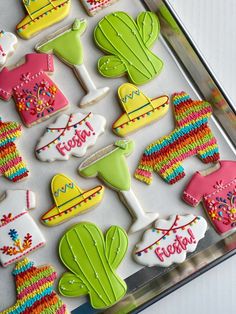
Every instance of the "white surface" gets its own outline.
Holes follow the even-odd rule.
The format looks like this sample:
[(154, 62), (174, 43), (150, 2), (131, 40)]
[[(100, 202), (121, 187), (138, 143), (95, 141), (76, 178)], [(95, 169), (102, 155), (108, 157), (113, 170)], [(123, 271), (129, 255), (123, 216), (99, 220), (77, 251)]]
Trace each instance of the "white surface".
[[(46, 126), (53, 122), (55, 118), (28, 129), (24, 128), (24, 135), (17, 143), (28, 163), (31, 173), (30, 178), (24, 182), (15, 184), (9, 182), (4, 178), (0, 178), (0, 189), (1, 193), (6, 189), (24, 189), (29, 188), (37, 193), (37, 208), (30, 213), (38, 223), (47, 240), (47, 246), (29, 256), (39, 265), (49, 263), (55, 266), (59, 274), (66, 270), (60, 262), (57, 255), (58, 247), (58, 242), (63, 233), (74, 223), (84, 220), (95, 222), (105, 231), (111, 224), (118, 224), (127, 229), (131, 222), (131, 217), (118, 198), (118, 194), (106, 188), (104, 200), (95, 210), (69, 221), (62, 225), (51, 229), (40, 224), (39, 217), (52, 205), (52, 199), (50, 191), (50, 183), (52, 176), (60, 171), (76, 180), (81, 187), (85, 189), (94, 186), (99, 182), (95, 179), (87, 180), (78, 176), (76, 170), (82, 159), (72, 158), (67, 162), (56, 162), (52, 164), (43, 163), (37, 160), (34, 155), (34, 148), (38, 139), (44, 132)], [(95, 46), (92, 37), (92, 32), (96, 23), (106, 14), (115, 10), (125, 10), (135, 17), (142, 8), (138, 1), (133, 0), (131, 5), (127, 7), (127, 0), (121, 0), (92, 18), (87, 17), (78, 0), (73, 0), (70, 16), (58, 26), (54, 26), (28, 41), (19, 40), (18, 52), (12, 58), (8, 60), (8, 64), (16, 62), (27, 52), (32, 51), (33, 47), (47, 35), (65, 25), (72, 24), (75, 17), (83, 17), (89, 19), (89, 27), (82, 39), (85, 49), (85, 63), (97, 87), (111, 86), (111, 94), (97, 104), (88, 108), (92, 112), (104, 115), (108, 122), (106, 135), (99, 138), (97, 144), (89, 150), (88, 155), (117, 139), (111, 132), (111, 125), (121, 112), (116, 96), (117, 87), (126, 80), (126, 78), (112, 79), (104, 79), (97, 73), (96, 66), (98, 58), (103, 55)], [(173, 186), (169, 186), (165, 183), (154, 173), (153, 184), (149, 187), (134, 179), (132, 181), (132, 187), (144, 208), (150, 211), (158, 211), (163, 219), (177, 212), (181, 214), (191, 211), (195, 214), (203, 213), (202, 208), (191, 209), (179, 199), (185, 185), (194, 171), (207, 167), (196, 158), (191, 158), (183, 164), (187, 174), (186, 178)], [(196, 97), (191, 88), (160, 41), (153, 46), (153, 51), (164, 60), (165, 66), (160, 76), (142, 88), (151, 98), (165, 93), (170, 95), (174, 92), (184, 90), (190, 93), (192, 97)], [(136, 150), (128, 159), (132, 175), (140, 156), (147, 144), (172, 130), (173, 126), (172, 110), (170, 110), (167, 116), (155, 125), (147, 127), (132, 135), (136, 143)], [(52, 77), (68, 98), (71, 104), (66, 114), (78, 110), (77, 106), (84, 93), (72, 70), (55, 58), (55, 72)], [(23, 15), (20, 1), (8, 0), (7, 5), (4, 0), (0, 2), (1, 26), (10, 31), (14, 31), (14, 27)], [(0, 269), (0, 311), (14, 303), (15, 294), (14, 284), (11, 274), (12, 266), (5, 269)], [(125, 260), (118, 269), (121, 276), (126, 277), (141, 268), (131, 258), (131, 253), (133, 246), (140, 238), (142, 233), (139, 232), (129, 238), (130, 242), (129, 251)], [(13, 100), (7, 103), (0, 100), (0, 113), (4, 121), (11, 119), (20, 121), (19, 116), (15, 110)], [(232, 159), (233, 155), (229, 148), (223, 141), (222, 135), (216, 127), (211, 123), (215, 135), (218, 139), (222, 153), (222, 157)], [(85, 301), (82, 297), (74, 299), (64, 299), (71, 310)], [(170, 296), (162, 302), (172, 302)], [(191, 299), (183, 295), (184, 302)], [(168, 193), (168, 197), (163, 198), (159, 197)], [(180, 308), (173, 302), (175, 310)], [(187, 291), (192, 283), (186, 287)], [(186, 308), (191, 308), (193, 303)], [(159, 312), (165, 314), (165, 310)], [(209, 289), (205, 294), (209, 294)]]
[[(236, 72), (236, 34), (235, 30), (236, 26), (236, 4), (235, 0), (229, 0), (225, 1), (219, 0), (170, 0), (176, 11), (185, 25), (190, 34), (200, 49), (219, 80), (232, 100), (236, 102), (235, 74)], [(142, 312), (144, 314), (160, 313), (161, 314), (200, 314), (219, 314), (223, 313), (231, 314), (235, 313), (236, 273), (235, 262), (236, 264), (236, 256), (214, 268), (149, 308)]]

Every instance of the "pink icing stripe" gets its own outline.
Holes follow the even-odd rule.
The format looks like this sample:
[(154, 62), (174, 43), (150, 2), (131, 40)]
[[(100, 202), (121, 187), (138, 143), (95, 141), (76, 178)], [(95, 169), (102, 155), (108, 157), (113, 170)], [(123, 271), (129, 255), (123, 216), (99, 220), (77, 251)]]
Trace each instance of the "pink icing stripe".
[(14, 262), (20, 259), (24, 256), (36, 249), (42, 247), (40, 246), (44, 246), (45, 244), (45, 242), (42, 242), (40, 243), (36, 246), (25, 252), (19, 256), (15, 258), (10, 260), (7, 262), (2, 264), (4, 267), (12, 263), (13, 262)]
[(169, 165), (162, 166), (162, 167), (159, 172), (161, 174), (173, 167), (173, 165), (177, 163), (178, 162), (180, 162), (188, 157), (191, 157), (193, 152), (197, 152), (196, 153), (200, 150), (207, 148), (210, 145), (216, 144), (216, 141), (214, 137), (213, 139), (205, 144), (197, 146), (197, 147), (191, 150), (186, 153), (184, 153), (176, 158), (171, 160), (168, 164)]
[(106, 0), (108, 1), (103, 1), (102, 3), (95, 5), (92, 9), (91, 7), (90, 11), (93, 11), (105, 5), (106, 4), (110, 3), (112, 1), (110, 0)]
[(1, 167), (0, 166), (0, 171), (3, 172), (5, 172), (9, 170), (9, 167), (13, 168), (15, 166), (22, 162), (22, 158), (21, 156), (17, 156), (17, 157), (13, 159), (8, 161), (6, 164)]
[(3, 223), (5, 224), (0, 225), (0, 229), (1, 228), (5, 226), (18, 218), (28, 213), (26, 212), (24, 212), (20, 214), (11, 219), (8, 223)]
[(29, 190), (27, 190), (26, 193), (26, 199), (27, 209), (30, 209), (30, 203), (29, 194)]
[(187, 117), (185, 119), (181, 119), (181, 120), (177, 122), (179, 126), (182, 126), (188, 123), (198, 119), (199, 118), (203, 118), (201, 117), (205, 115), (203, 114), (211, 113), (212, 113), (212, 112), (211, 108), (205, 108), (207, 109), (203, 109), (199, 111), (198, 111), (197, 115), (196, 112), (195, 112), (191, 114)]
[(185, 191), (184, 191), (183, 195), (183, 199), (188, 203), (191, 205), (196, 206), (199, 202), (198, 200)]
[(35, 283), (28, 287), (27, 287), (21, 291), (22, 292), (18, 294), (18, 299), (22, 299), (23, 298), (29, 294), (34, 292), (34, 290), (36, 290), (40, 288), (40, 286), (42, 286), (50, 281), (53, 283), (57, 276), (56, 272), (53, 272), (49, 277), (45, 278), (43, 278), (39, 280)]
[(149, 178), (151, 177), (151, 172), (145, 170), (139, 169), (138, 170), (137, 168), (136, 173)]
[(9, 136), (7, 135), (12, 135), (13, 134), (17, 131), (21, 131), (21, 126), (19, 125), (20, 126), (15, 126), (17, 127), (12, 130), (8, 130), (5, 132), (1, 133), (1, 137), (3, 138)]

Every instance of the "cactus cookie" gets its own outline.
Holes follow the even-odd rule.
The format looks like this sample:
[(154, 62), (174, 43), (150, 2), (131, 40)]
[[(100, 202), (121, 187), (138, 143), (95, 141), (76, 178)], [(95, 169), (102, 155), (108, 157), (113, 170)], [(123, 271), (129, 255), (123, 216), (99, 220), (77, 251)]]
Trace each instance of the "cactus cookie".
[(108, 308), (116, 303), (126, 294), (127, 288), (126, 284), (115, 272), (123, 259), (126, 253), (128, 245), (128, 238), (126, 233), (121, 227), (115, 226), (110, 227), (106, 234), (105, 238), (99, 228), (94, 224), (88, 222), (84, 222), (74, 226), (65, 233), (60, 242), (59, 247), (59, 254), (61, 259), (64, 264), (71, 272), (64, 273), (59, 282), (59, 291), (63, 296), (72, 297), (78, 297), (84, 295), (89, 294), (92, 307), (98, 309)]
[(135, 84), (140, 85), (148, 82), (151, 80), (161, 72), (164, 63), (154, 54), (150, 50), (158, 36), (160, 28), (159, 21), (155, 13), (149, 12), (143, 12), (138, 15), (136, 23), (126, 12), (115, 12), (104, 17), (98, 24), (94, 32), (95, 43), (104, 51), (110, 54), (101, 58), (98, 60), (98, 69), (101, 74), (106, 77), (118, 77), (127, 73), (131, 81)]

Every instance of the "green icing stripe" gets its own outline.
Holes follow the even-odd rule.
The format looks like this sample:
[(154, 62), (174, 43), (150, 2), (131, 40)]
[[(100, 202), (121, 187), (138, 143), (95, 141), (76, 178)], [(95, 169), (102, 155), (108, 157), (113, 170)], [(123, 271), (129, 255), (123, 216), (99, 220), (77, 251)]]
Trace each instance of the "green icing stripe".
[(19, 285), (17, 289), (18, 293), (19, 293), (26, 288), (32, 285), (41, 279), (45, 278), (51, 275), (54, 271), (52, 270), (46, 269), (46, 270), (41, 272), (37, 275), (32, 278), (32, 277), (28, 280), (24, 281), (24, 282), (20, 287)]

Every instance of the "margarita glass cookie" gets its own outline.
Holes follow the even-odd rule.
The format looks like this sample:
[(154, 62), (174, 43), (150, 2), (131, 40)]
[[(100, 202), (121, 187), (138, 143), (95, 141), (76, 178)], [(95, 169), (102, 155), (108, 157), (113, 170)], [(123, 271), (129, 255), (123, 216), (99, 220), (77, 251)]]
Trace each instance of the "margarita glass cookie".
[(15, 144), (15, 140), (21, 136), (22, 130), (22, 126), (16, 122), (2, 122), (1, 117), (0, 118), (0, 176), (4, 176), (12, 182), (16, 182), (24, 179), (29, 176), (29, 172)]
[(1, 215), (0, 220), (0, 262), (4, 267), (20, 259), (27, 254), (43, 246), (46, 242), (40, 230), (37, 225), (27, 211), (36, 207), (35, 195), (33, 192), (24, 190), (8, 190), (1, 199), (0, 204), (0, 211)]
[(87, 24), (86, 20), (82, 19), (76, 19), (72, 26), (68, 27), (67, 29), (63, 28), (56, 33), (52, 35), (49, 39), (41, 43), (36, 46), (36, 50), (42, 52), (51, 53), (55, 54), (58, 58), (69, 66), (72, 67), (82, 86), (86, 91), (87, 95), (83, 97), (80, 103), (81, 107), (92, 104), (96, 102), (105, 97), (109, 90), (109, 88), (107, 87), (97, 89), (83, 62), (83, 49), (81, 41), (81, 36), (87, 28)]
[(64, 274), (61, 278), (59, 284), (59, 290), (62, 295), (68, 297), (76, 297), (89, 294), (92, 307), (98, 309), (108, 308), (116, 303), (126, 294), (127, 288), (126, 283), (116, 274), (116, 270), (124, 258), (128, 247), (128, 238), (126, 233), (121, 227), (115, 226), (110, 227), (106, 233), (105, 238), (99, 228), (94, 224), (87, 222), (83, 222), (76, 225), (67, 231), (62, 238), (59, 245), (59, 253), (62, 263), (71, 271)]
[(18, 41), (16, 36), (12, 33), (1, 30), (0, 33), (0, 67), (4, 65), (6, 62), (7, 58), (11, 56), (14, 52), (16, 48), (17, 44)]
[(134, 176), (139, 180), (149, 184), (152, 182), (152, 172), (155, 171), (169, 184), (174, 184), (185, 176), (184, 169), (182, 165), (182, 161), (189, 157), (196, 155), (205, 163), (209, 163), (218, 161), (220, 157), (217, 142), (208, 124), (208, 120), (212, 113), (212, 107), (208, 102), (199, 100), (193, 101), (189, 95), (184, 92), (174, 94), (172, 99), (176, 123), (176, 128), (171, 133), (152, 143), (146, 148), (137, 168)]
[(175, 263), (182, 263), (186, 258), (187, 252), (193, 252), (196, 250), (198, 243), (205, 235), (207, 228), (207, 224), (204, 218), (199, 216), (189, 215), (184, 216), (178, 215), (173, 215), (167, 220), (161, 219), (157, 220), (152, 228), (145, 231), (141, 242), (137, 244), (134, 253), (135, 262), (149, 267), (156, 266), (168, 267)]
[(91, 146), (95, 145), (99, 135), (104, 134), (106, 122), (105, 117), (91, 113), (81, 113), (77, 112), (69, 115), (65, 114), (61, 115), (57, 120), (46, 129), (46, 133), (42, 136), (37, 145), (35, 150), (37, 158), (42, 161), (47, 161), (52, 162), (56, 160), (69, 160), (70, 156), (81, 157), (85, 155), (88, 148)]
[(150, 99), (145, 95), (134, 85), (129, 83), (125, 83), (119, 87), (118, 92), (118, 96), (122, 107), (125, 112), (114, 122), (112, 127), (115, 134), (119, 136), (124, 137), (129, 134), (153, 122), (162, 118), (167, 112), (169, 108), (168, 100), (170, 99), (166, 95)]
[(104, 17), (98, 24), (94, 32), (95, 43), (104, 51), (110, 54), (101, 58), (98, 60), (98, 69), (102, 76), (109, 77), (119, 77), (127, 73), (128, 76), (131, 82), (138, 85), (145, 84), (151, 80), (161, 72), (164, 63), (155, 55), (150, 50), (159, 35), (160, 27), (159, 21), (156, 14), (152, 12), (143, 12), (138, 15), (136, 23), (126, 12), (115, 12)]
[(95, 177), (97, 176), (111, 188), (118, 192), (120, 199), (128, 209), (135, 221), (131, 226), (129, 232), (132, 233), (144, 228), (158, 218), (158, 213), (145, 213), (134, 193), (131, 188), (131, 178), (125, 157), (131, 154), (134, 149), (134, 141), (120, 140), (96, 152), (80, 164), (78, 170), (81, 175), (85, 177)]
[(90, 16), (93, 16), (98, 13), (97, 12), (101, 10), (118, 1), (119, 0), (80, 0), (87, 12)]
[(183, 200), (195, 208), (201, 201), (213, 225), (218, 233), (222, 234), (228, 232), (236, 227), (236, 161), (219, 161), (217, 164), (210, 168), (203, 171), (199, 171), (194, 174), (183, 192)]
[(5, 314), (9, 314), (18, 313), (16, 314), (35, 313), (40, 314), (40, 313), (69, 314), (69, 311), (67, 311), (66, 306), (59, 297), (53, 289), (53, 284), (56, 279), (57, 274), (52, 266), (47, 265), (38, 267), (34, 266), (34, 262), (27, 260), (29, 259), (25, 259), (17, 263), (12, 273), (15, 279), (17, 296), (16, 297), (16, 304), (0, 313)]
[(35, 124), (39, 123), (67, 107), (68, 101), (56, 85), (50, 79), (47, 74), (54, 71), (53, 56), (45, 54), (32, 53), (30, 54), (26, 54), (23, 64), (16, 66), (12, 69), (5, 67), (0, 71), (0, 98), (6, 101), (13, 97), (22, 120), (27, 127), (29, 127)]
[(104, 192), (104, 186), (100, 185), (85, 191), (80, 188), (76, 183), (69, 178), (62, 174), (57, 174), (52, 178), (51, 185), (51, 189), (52, 195), (54, 199), (54, 204), (51, 209), (46, 212), (41, 218), (41, 221), (48, 226), (54, 226), (59, 224), (76, 216), (84, 213), (99, 204), (102, 200)]
[(16, 26), (16, 30), (19, 36), (25, 39), (28, 39), (34, 36), (38, 33), (56, 23), (59, 22), (66, 17), (69, 13), (70, 8), (71, 4), (71, 0), (21, 0), (24, 6), (27, 14), (20, 23)]

